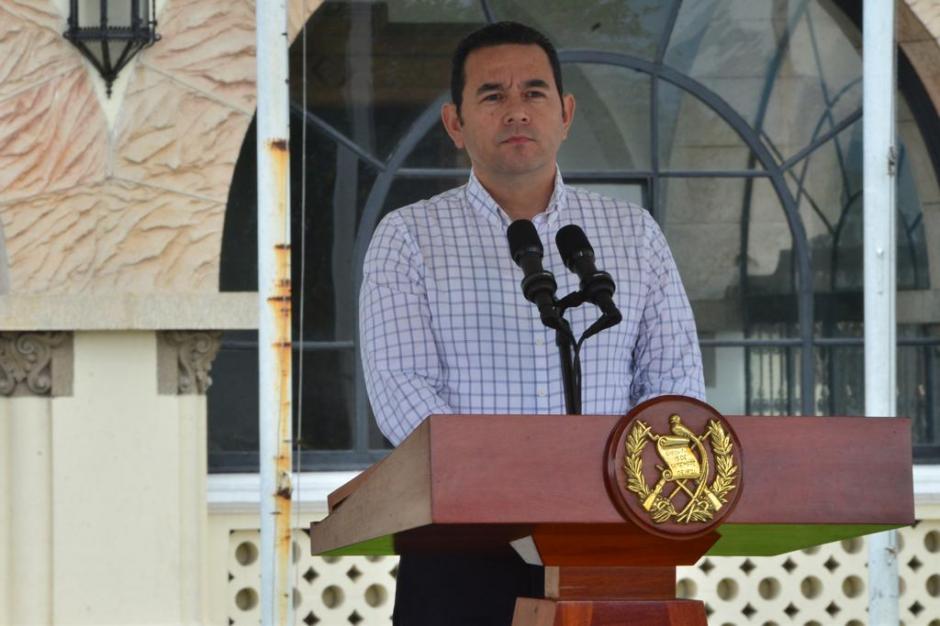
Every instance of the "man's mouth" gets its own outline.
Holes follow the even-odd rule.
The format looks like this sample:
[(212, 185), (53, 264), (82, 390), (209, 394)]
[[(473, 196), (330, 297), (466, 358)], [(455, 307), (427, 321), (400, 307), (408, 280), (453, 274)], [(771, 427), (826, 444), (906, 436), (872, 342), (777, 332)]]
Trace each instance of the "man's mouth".
[(515, 135), (509, 137), (502, 142), (505, 143), (512, 144), (512, 145), (528, 143), (528, 142), (535, 141), (529, 137), (520, 135)]

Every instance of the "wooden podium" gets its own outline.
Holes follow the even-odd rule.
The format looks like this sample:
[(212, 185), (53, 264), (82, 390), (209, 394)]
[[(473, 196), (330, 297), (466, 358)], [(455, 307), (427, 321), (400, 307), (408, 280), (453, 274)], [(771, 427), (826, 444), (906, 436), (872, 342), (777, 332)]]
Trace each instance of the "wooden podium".
[(512, 545), (529, 562), (545, 565), (546, 598), (518, 598), (512, 626), (706, 625), (704, 605), (698, 601), (675, 599), (676, 566), (693, 564), (704, 555), (726, 556), (771, 555), (907, 525), (914, 522), (910, 422), (903, 418), (723, 416), (739, 442), (736, 504), (709, 530), (679, 537), (625, 515), (606, 479), (621, 462), (611, 463), (612, 436), (633, 415), (681, 413), (705, 404), (675, 395), (641, 404), (627, 416), (489, 415), (437, 415), (429, 417), (390, 455), (329, 496), (329, 515), (310, 529), (314, 555), (381, 555), (414, 552), (454, 554)]

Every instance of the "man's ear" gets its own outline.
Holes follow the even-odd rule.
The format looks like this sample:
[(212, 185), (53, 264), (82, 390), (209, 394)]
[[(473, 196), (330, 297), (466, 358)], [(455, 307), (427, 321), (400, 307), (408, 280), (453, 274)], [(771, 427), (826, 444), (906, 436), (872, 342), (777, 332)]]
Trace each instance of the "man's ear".
[(564, 130), (563, 137), (566, 138), (573, 119), (576, 105), (574, 96), (571, 94), (565, 94), (562, 99), (562, 103), (563, 109), (562, 113)]
[(464, 149), (464, 144), (462, 133), (462, 123), (459, 112), (453, 103), (447, 103), (442, 106), (441, 113), (441, 119), (444, 127), (457, 149)]

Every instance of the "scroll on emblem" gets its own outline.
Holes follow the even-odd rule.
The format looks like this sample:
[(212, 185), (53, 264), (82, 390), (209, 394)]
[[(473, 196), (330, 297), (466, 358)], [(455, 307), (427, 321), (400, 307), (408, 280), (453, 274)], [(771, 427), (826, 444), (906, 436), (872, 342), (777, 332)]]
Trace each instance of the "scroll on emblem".
[(740, 492), (741, 479), (740, 448), (728, 422), (710, 406), (696, 400), (679, 396), (664, 396), (639, 405), (614, 427), (608, 447), (608, 491), (625, 517), (641, 523), (654, 533), (672, 536), (697, 536), (714, 528), (730, 511)]

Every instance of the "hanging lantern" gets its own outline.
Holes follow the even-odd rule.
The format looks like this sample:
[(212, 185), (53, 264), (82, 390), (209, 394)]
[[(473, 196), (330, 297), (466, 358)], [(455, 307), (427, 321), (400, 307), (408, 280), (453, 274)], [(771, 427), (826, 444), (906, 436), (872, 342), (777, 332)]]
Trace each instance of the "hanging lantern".
[(107, 93), (110, 98), (112, 85), (120, 71), (133, 57), (137, 52), (159, 40), (160, 36), (156, 33), (155, 0), (70, 0), (68, 28), (64, 35), (95, 67), (106, 82)]

